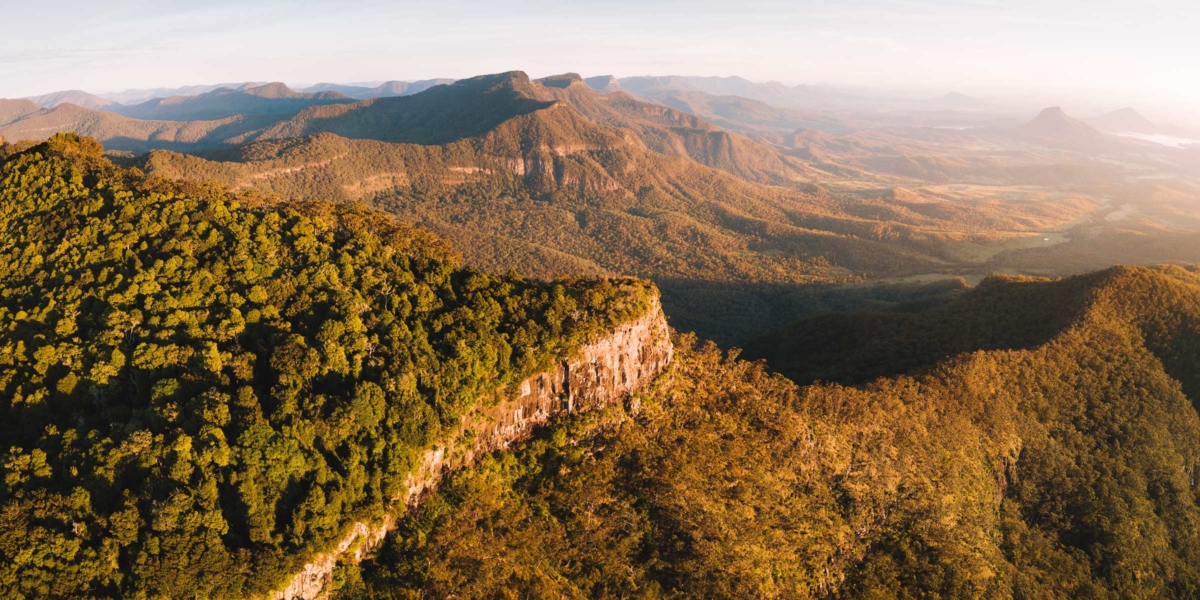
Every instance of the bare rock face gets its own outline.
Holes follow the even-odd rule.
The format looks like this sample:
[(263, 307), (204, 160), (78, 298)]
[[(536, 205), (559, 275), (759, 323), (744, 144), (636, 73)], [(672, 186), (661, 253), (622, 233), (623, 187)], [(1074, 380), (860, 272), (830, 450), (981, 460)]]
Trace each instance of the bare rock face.
[(672, 360), (673, 352), (666, 320), (656, 299), (651, 310), (641, 318), (618, 328), (602, 338), (581, 348), (577, 357), (562, 361), (556, 368), (527, 379), (521, 383), (518, 397), (487, 411), (487, 416), (471, 428), (476, 431), (474, 455), (507, 448), (530, 437), (533, 427), (559, 414), (601, 407), (624, 400), (660, 374)]
[[(645, 315), (585, 345), (572, 357), (561, 361), (552, 369), (521, 381), (515, 397), (465, 416), (456, 438), (474, 440), (469, 448), (456, 448), (454, 442), (427, 451), (417, 472), (409, 474), (407, 489), (399, 506), (414, 506), (430, 490), (435, 489), (445, 472), (472, 464), (477, 456), (510, 447), (529, 438), (535, 427), (558, 415), (601, 407), (627, 399), (662, 373), (672, 360), (673, 352), (667, 321), (656, 298)], [(332, 551), (316, 555), (293, 579), (287, 588), (271, 595), (272, 600), (317, 600), (325, 597), (325, 587), (338, 561), (358, 562), (372, 549), (381, 543), (395, 523), (390, 515), (378, 524), (356, 522)]]

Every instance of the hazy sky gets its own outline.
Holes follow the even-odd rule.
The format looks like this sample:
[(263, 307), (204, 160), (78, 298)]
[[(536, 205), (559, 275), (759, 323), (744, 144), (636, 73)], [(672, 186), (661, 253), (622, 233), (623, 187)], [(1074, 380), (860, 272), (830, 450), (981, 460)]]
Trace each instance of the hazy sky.
[(1084, 91), (1100, 99), (1150, 100), (1187, 109), (1200, 105), (1200, 5), (1197, 0), (1137, 1), (976, 0), (704, 1), (607, 0), (602, 2), (441, 0), (424, 2), (231, 0), (58, 0), (54, 1), (0, 0), (0, 97), (15, 97), (73, 88), (102, 92), (132, 88), (252, 80), (279, 80), (292, 83), (339, 82), (464, 76), (517, 69), (539, 76), (568, 71), (591, 75), (687, 74), (740, 75), (754, 80), (901, 87), (985, 93), (1039, 91), (1047, 95)]

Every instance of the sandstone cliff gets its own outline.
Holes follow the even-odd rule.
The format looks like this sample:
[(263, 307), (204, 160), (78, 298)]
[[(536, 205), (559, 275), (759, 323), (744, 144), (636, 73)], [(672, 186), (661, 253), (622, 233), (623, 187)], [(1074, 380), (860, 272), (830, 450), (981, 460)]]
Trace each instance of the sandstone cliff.
[[(397, 510), (416, 504), (426, 492), (436, 487), (445, 472), (471, 464), (476, 456), (511, 446), (530, 437), (535, 427), (558, 415), (600, 407), (627, 399), (661, 373), (671, 361), (673, 353), (667, 322), (656, 298), (646, 314), (581, 347), (575, 355), (561, 361), (552, 369), (526, 379), (519, 385), (515, 395), (465, 416), (453, 441), (427, 451), (417, 472), (410, 474), (406, 494), (397, 500)], [(338, 561), (357, 562), (382, 541), (395, 522), (390, 515), (378, 523), (355, 523), (333, 550), (316, 556), (295, 576), (287, 588), (272, 595), (272, 600), (314, 600), (324, 597), (326, 586)], [(467, 447), (462, 440), (471, 440)]]

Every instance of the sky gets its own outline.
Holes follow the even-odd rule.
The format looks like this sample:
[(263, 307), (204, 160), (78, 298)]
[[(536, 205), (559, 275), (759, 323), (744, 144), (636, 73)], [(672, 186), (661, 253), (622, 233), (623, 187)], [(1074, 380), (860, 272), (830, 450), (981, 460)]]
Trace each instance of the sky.
[(438, 0), (434, 1), (122, 0), (116, 2), (0, 0), (0, 97), (21, 97), (72, 88), (99, 93), (128, 89), (244, 81), (284, 81), (292, 84), (454, 78), (519, 69), (535, 77), (571, 71), (586, 75), (739, 75), (752, 80), (971, 93), (984, 96), (1088, 97), (1100, 103), (1152, 103), (1165, 109), (1193, 112), (1200, 102), (1200, 3), (1195, 0), (1009, 0), (675, 1), (671, 0), (537, 1)]

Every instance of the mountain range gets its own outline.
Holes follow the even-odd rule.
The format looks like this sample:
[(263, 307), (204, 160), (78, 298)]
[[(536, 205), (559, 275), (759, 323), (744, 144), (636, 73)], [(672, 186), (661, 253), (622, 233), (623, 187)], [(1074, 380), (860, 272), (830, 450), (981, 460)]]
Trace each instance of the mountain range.
[(1054, 106), (1031, 117), (966, 95), (879, 100), (825, 87), (754, 83), (741, 78), (532, 76), (512, 71), (460, 79), (292, 89), (280, 82), (195, 87), (88, 108), (83, 92), (0, 102), (0, 490), (0, 597), (307, 599), (376, 597), (733, 598), (1193, 598), (1200, 587), (1200, 150), (1116, 135), (1158, 127), (1130, 109), (1085, 122)]
[[(152, 175), (212, 180), (289, 199), (326, 199), (368, 203), (425, 225), (456, 243), (473, 266), (540, 277), (568, 274), (625, 274), (652, 278), (661, 285), (668, 310), (690, 329), (727, 343), (739, 343), (784, 315), (808, 314), (815, 299), (785, 287), (818, 282), (826, 285), (936, 273), (942, 276), (998, 267), (1007, 259), (1028, 266), (1040, 234), (1075, 224), (1104, 203), (1089, 191), (1120, 185), (1122, 174), (1094, 157), (1105, 155), (1137, 164), (1146, 145), (1109, 135), (1051, 108), (1017, 128), (879, 128), (819, 111), (780, 108), (746, 98), (675, 90), (653, 102), (628, 93), (612, 78), (586, 80), (573, 73), (533, 80), (520, 71), (466, 79), (413, 94), (356, 101), (336, 91), (296, 92), (279, 83), (220, 90), (121, 108), (171, 116), (187, 113), (212, 119), (183, 121), (137, 119), (71, 105), (35, 110), (26, 102), (4, 104), (15, 121), (0, 126), (0, 135), (9, 140), (38, 139), (62, 130), (96, 136), (110, 149), (142, 155), (133, 162)], [(1007, 200), (985, 191), (921, 190), (922, 186), (946, 182), (996, 186), (1092, 186), (1079, 194), (1015, 190)], [(1141, 244), (1130, 255), (1145, 263), (1191, 255)], [(1087, 248), (1102, 237), (1076, 236), (1058, 254), (1108, 251)], [(703, 307), (704, 297), (719, 297), (729, 313)], [(669, 77), (655, 85), (666, 88), (693, 85)], [(772, 307), (749, 311), (732, 310), (741, 303)], [(696, 82), (720, 92), (719, 80)], [(1179, 204), (1175, 215), (1191, 214), (1193, 208)], [(1188, 156), (1180, 151), (1165, 158), (1176, 162)], [(732, 80), (734, 91), (750, 84)], [(1133, 237), (1118, 245), (1132, 250)]]
[(452, 83), (456, 80), (440, 78), (438, 79), (422, 80), (409, 82), (405, 81), (389, 81), (373, 87), (344, 85), (328, 83), (318, 84), (304, 88), (304, 92), (312, 93), (328, 91), (336, 91), (359, 100), (364, 100), (373, 98), (410, 95), (418, 93), (438, 85), (447, 85)]
[(180, 95), (152, 99), (135, 105), (110, 107), (110, 111), (124, 116), (142, 120), (187, 121), (210, 121), (240, 115), (281, 114), (293, 114), (310, 106), (354, 102), (349, 96), (335, 91), (308, 93), (297, 92), (277, 82), (242, 89), (222, 88), (195, 95)]
[(98, 110), (104, 110), (114, 105), (115, 103), (102, 97), (79, 90), (69, 90), (32, 97), (27, 99), (45, 108), (53, 108), (67, 103), (86, 108)]

